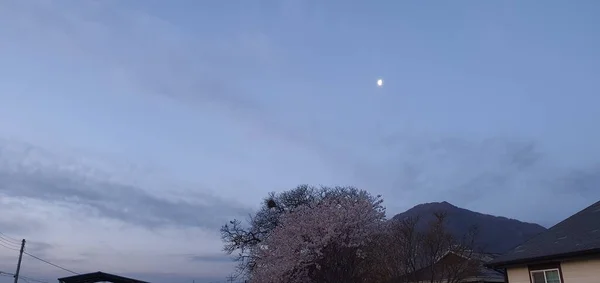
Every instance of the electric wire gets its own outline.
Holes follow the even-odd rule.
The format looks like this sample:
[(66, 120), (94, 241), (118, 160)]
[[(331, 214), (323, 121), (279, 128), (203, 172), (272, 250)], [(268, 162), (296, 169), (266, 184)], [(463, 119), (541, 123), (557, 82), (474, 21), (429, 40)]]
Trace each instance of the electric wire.
[(12, 250), (17, 250), (17, 251), (22, 247), (20, 246), (16, 246), (0, 241), (0, 245), (2, 245), (4, 247), (8, 248)]
[(31, 257), (47, 264), (63, 270), (76, 275), (79, 275), (79, 273), (73, 271), (58, 265), (48, 261), (40, 258), (27, 252), (23, 252), (23, 254), (25, 254)]
[(21, 240), (16, 239), (9, 236), (1, 232), (0, 233), (0, 238), (4, 238), (8, 241), (10, 242), (14, 242), (16, 244), (20, 244), (21, 242)]
[[(47, 283), (49, 282), (33, 278), (27, 276), (19, 275), (19, 279), (22, 279), (27, 282)], [(6, 272), (0, 271), (0, 276), (2, 276), (13, 277), (14, 279), (15, 274)]]
[(19, 252), (19, 249), (18, 248), (10, 247), (6, 245), (1, 242), (0, 241), (0, 246), (1, 246), (7, 249)]
[[(73, 271), (61, 266), (41, 258), (34, 255), (26, 251), (26, 248), (23, 252), (23, 254), (52, 266), (76, 275), (79, 275), (79, 273)], [(5, 248), (19, 252), (20, 252), (20, 248), (13, 248), (7, 245), (11, 242), (6, 241), (6, 242), (0, 240), (0, 246), (4, 247)], [(0, 239), (4, 239), (5, 238), (9, 239), (13, 239), (13, 241), (17, 241), (13, 238), (8, 236), (0, 232)], [(39, 282), (39, 280), (30, 278), (27, 278), (31, 281)], [(9, 273), (1, 272), (0, 270), (0, 275), (4, 274), (8, 274)], [(20, 247), (21, 245), (22, 244), (17, 245)]]
[(21, 242), (17, 243), (4, 237), (0, 235), (0, 242), (6, 243), (7, 245), (20, 246), (21, 244)]
[(7, 246), (15, 249), (19, 249), (21, 245), (20, 244), (18, 245), (8, 242), (4, 241), (5, 240), (0, 239), (0, 244), (4, 244), (2, 245)]
[(17, 248), (18, 248), (21, 246), (21, 242), (19, 241), (14, 240), (10, 237), (7, 236), (0, 232), (0, 243), (2, 243), (5, 245), (11, 246)]

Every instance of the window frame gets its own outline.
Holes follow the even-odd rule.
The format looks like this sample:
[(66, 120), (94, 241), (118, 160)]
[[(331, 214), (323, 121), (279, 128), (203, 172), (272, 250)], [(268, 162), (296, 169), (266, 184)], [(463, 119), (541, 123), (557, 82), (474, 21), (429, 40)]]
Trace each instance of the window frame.
[(556, 271), (558, 275), (559, 283), (563, 283), (561, 269), (558, 267), (554, 268), (540, 269), (531, 269), (529, 270), (530, 276), (530, 282), (534, 282), (533, 274), (536, 273), (542, 273), (544, 276), (544, 282), (542, 283), (548, 283), (546, 275), (546, 272), (552, 271)]

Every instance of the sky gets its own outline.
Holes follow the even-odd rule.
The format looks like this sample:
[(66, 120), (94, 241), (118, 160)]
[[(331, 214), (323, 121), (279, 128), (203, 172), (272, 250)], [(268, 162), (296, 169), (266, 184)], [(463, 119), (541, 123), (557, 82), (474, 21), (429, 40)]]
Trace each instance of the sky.
[[(14, 272), (18, 254), (14, 240), (27, 239), (26, 252), (76, 272), (104, 271), (156, 282), (223, 282), (234, 266), (222, 251), (218, 228), (232, 218), (244, 218), (259, 206), (266, 193), (291, 189), (300, 184), (355, 186), (383, 196), (390, 216), (424, 202), (446, 201), (471, 210), (550, 226), (600, 199), (600, 133), (597, 129), (600, 82), (600, 3), (596, 1), (341, 1), (286, 0), (234, 1), (1, 0), (0, 9), (0, 232), (4, 234), (0, 251), (0, 272)], [(70, 273), (24, 255), (21, 275), (49, 283)], [(12, 282), (10, 276), (0, 276), (0, 283)], [(385, 81), (381, 89), (375, 84), (380, 77)]]

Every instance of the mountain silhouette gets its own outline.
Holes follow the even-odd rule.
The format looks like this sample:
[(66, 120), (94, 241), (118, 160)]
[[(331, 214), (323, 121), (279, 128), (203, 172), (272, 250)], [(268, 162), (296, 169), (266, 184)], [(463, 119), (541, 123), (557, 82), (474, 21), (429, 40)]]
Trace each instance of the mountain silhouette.
[(445, 202), (437, 202), (420, 204), (402, 213), (396, 215), (391, 219), (396, 220), (401, 220), (410, 217), (419, 217), (419, 225), (420, 229), (424, 229), (434, 218), (434, 212), (447, 212), (446, 228), (453, 236), (460, 237), (466, 234), (473, 225), (478, 226), (477, 245), (482, 247), (486, 253), (504, 253), (534, 236), (546, 230), (543, 226), (536, 224), (523, 222), (518, 220), (484, 214), (461, 208), (444, 201)]

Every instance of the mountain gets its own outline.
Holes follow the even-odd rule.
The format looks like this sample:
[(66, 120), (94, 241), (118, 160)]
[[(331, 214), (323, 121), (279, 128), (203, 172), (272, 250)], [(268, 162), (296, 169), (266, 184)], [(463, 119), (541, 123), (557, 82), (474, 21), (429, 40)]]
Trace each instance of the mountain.
[(506, 252), (546, 229), (540, 225), (531, 223), (527, 223), (512, 219), (484, 214), (457, 207), (447, 202), (433, 202), (418, 205), (402, 213), (396, 215), (391, 219), (401, 220), (410, 217), (418, 216), (423, 226), (434, 218), (433, 213), (444, 210), (447, 214), (447, 229), (454, 235), (459, 237), (465, 234), (475, 224), (479, 229), (479, 233), (477, 237), (478, 244), (484, 247), (485, 251), (491, 253), (502, 253)]

